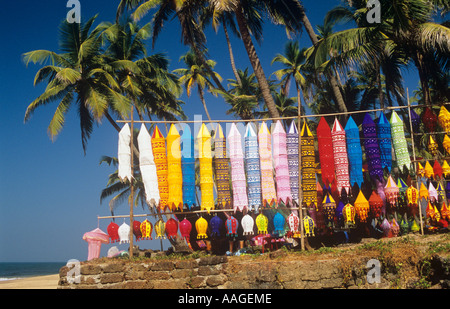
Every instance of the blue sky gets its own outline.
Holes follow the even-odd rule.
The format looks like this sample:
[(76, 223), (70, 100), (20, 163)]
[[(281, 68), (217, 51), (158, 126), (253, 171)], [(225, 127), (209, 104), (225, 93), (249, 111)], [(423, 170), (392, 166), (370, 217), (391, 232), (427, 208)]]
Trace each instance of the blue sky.
[[(97, 216), (110, 215), (107, 203), (100, 204), (100, 193), (113, 169), (98, 163), (102, 155), (117, 156), (117, 132), (107, 121), (95, 127), (85, 156), (82, 149), (78, 119), (75, 109), (69, 112), (64, 129), (55, 141), (51, 141), (47, 133), (47, 127), (55, 108), (54, 103), (38, 109), (28, 123), (24, 124), (23, 119), (26, 108), (43, 90), (43, 86), (33, 87), (33, 78), (40, 66), (31, 64), (27, 69), (20, 56), (29, 50), (42, 49), (58, 51), (58, 26), (67, 14), (66, 0), (35, 1), (27, 0), (19, 3), (10, 1), (3, 3), (0, 12), (0, 34), (3, 42), (0, 49), (0, 144), (0, 261), (58, 261), (65, 262), (71, 259), (85, 260), (87, 256), (87, 243), (82, 240), (83, 234), (97, 227)], [(256, 48), (267, 76), (279, 67), (269, 65), (276, 53), (281, 53), (287, 40), (283, 29), (269, 25), (264, 27), (264, 42)], [(165, 52), (171, 61), (171, 70), (180, 67), (179, 58), (188, 48), (181, 44), (176, 21), (167, 24), (156, 43), (155, 52)], [(210, 57), (217, 61), (216, 71), (220, 73), (224, 79), (233, 78), (229, 63), (227, 49), (222, 30), (217, 35), (210, 30), (207, 34)], [(86, 20), (99, 12), (96, 25), (102, 21), (114, 21), (118, 1), (105, 0), (97, 1), (80, 0), (82, 18)], [(304, 0), (304, 4), (313, 25), (321, 24), (326, 11), (339, 4), (341, 0), (326, 0), (318, 1)], [(224, 102), (208, 95), (206, 99), (212, 119), (227, 119), (225, 112), (228, 108)], [(184, 94), (181, 99), (186, 102), (185, 111), (191, 120), (194, 114), (204, 114), (198, 97), (194, 94), (188, 99)], [(242, 42), (233, 38), (232, 42), (238, 68), (250, 67)], [(404, 82), (411, 92), (416, 88), (417, 80), (414, 74)], [(143, 248), (159, 248), (158, 240), (137, 243)], [(299, 39), (301, 46), (309, 46), (310, 42), (305, 31)], [(128, 214), (128, 205), (123, 205), (117, 210), (117, 214)], [(100, 220), (100, 228), (105, 231), (109, 220)], [(103, 257), (112, 245), (105, 245), (101, 248)], [(119, 250), (126, 249), (129, 245), (121, 244)], [(144, 213), (138, 207), (134, 213)]]

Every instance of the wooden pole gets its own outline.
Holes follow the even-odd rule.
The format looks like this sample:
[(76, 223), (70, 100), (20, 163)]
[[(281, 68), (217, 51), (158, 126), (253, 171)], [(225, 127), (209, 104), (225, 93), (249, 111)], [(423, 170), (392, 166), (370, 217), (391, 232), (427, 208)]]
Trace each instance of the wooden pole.
[(303, 195), (301, 178), (302, 172), (302, 166), (301, 153), (302, 149), (301, 134), (301, 103), (299, 99), (298, 108), (298, 118), (297, 116), (298, 121), (297, 125), (298, 135), (298, 183), (299, 187), (298, 198), (299, 222), (300, 228), (301, 250), (305, 250), (304, 230), (303, 221), (303, 211), (302, 206), (303, 202)]
[[(134, 220), (133, 216), (134, 206), (134, 186), (133, 182), (134, 178), (134, 154), (135, 153), (131, 152), (131, 161), (130, 159), (132, 176), (130, 180), (130, 214), (130, 223), (129, 244), (130, 242), (129, 256), (130, 260), (133, 256), (133, 230)], [(134, 107), (132, 104), (131, 112), (131, 116), (130, 118), (131, 122), (130, 127), (131, 125), (131, 130), (130, 149), (133, 149), (134, 143), (134, 122), (133, 115), (134, 111)]]

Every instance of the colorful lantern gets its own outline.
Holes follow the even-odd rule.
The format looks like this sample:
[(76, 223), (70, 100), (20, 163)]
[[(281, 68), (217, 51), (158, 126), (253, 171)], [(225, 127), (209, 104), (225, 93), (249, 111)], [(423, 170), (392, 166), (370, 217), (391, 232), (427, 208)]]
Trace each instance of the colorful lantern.
[(328, 223), (332, 223), (334, 219), (336, 209), (336, 205), (335, 201), (332, 196), (328, 191), (323, 201), (322, 205), (324, 213), (328, 222)]
[[(297, 127), (293, 120), (286, 135), (287, 145), (287, 154), (289, 171), (291, 192), (293, 200), (299, 203), (299, 170), (299, 148), (298, 150), (299, 136)], [(312, 143), (314, 147), (314, 139), (311, 133)], [(305, 199), (305, 195), (303, 193), (303, 199)], [(303, 186), (303, 192), (305, 189), (304, 184)], [(302, 138), (302, 142), (303, 144), (303, 136)], [(304, 146), (302, 144), (302, 150)], [(303, 164), (303, 158), (302, 161)]]
[(180, 233), (182, 238), (189, 242), (191, 230), (192, 230), (192, 225), (190, 221), (185, 218), (180, 222), (179, 227)]
[[(336, 208), (335, 215), (339, 224), (342, 224), (343, 222), (343, 208), (345, 207), (344, 203), (341, 198), (338, 203)], [(344, 189), (343, 191), (345, 191)]]
[(414, 232), (419, 232), (420, 230), (420, 228), (416, 221), (417, 220), (411, 220), (413, 221), (411, 225), (411, 231)]
[(84, 234), (82, 239), (88, 242), (88, 261), (97, 258), (99, 258), (101, 249), (101, 244), (105, 244), (109, 243), (109, 236), (99, 228), (94, 229), (94, 230), (87, 232)]
[(245, 175), (243, 155), (242, 148), (241, 135), (238, 130), (234, 122), (231, 126), (230, 131), (228, 137), (228, 143), (230, 156), (231, 172), (231, 176), (233, 196), (233, 206), (235, 210), (243, 211), (244, 208), (248, 208), (248, 199), (246, 189), (246, 180)]
[(430, 107), (426, 107), (424, 111), (422, 116), (422, 120), (427, 131), (430, 132), (435, 132), (436, 130), (436, 126), (438, 121), (438, 117), (436, 115)]
[(161, 219), (160, 219), (155, 222), (155, 228), (156, 238), (161, 239), (166, 239), (165, 234), (165, 222)]
[(167, 235), (168, 238), (175, 238), (177, 237), (178, 229), (178, 220), (177, 222), (174, 218), (170, 218), (165, 224), (165, 231)]
[(403, 218), (400, 224), (400, 232), (402, 235), (406, 235), (409, 231), (410, 228), (409, 225), (408, 221), (404, 218)]
[(269, 131), (265, 122), (263, 122), (260, 128), (258, 133), (259, 151), (260, 157), (261, 177), (262, 197), (263, 201), (263, 205), (276, 206), (277, 197), (273, 177), (272, 152), (271, 140), (271, 136)]
[(362, 159), (362, 149), (361, 147), (359, 130), (356, 124), (350, 115), (345, 127), (347, 147), (348, 156), (350, 181), (350, 185), (358, 184), (358, 186), (361, 186), (363, 182), (363, 175), (362, 168), (363, 164)]
[(324, 117), (321, 118), (317, 127), (317, 136), (319, 156), (321, 168), (322, 180), (323, 183), (328, 186), (333, 182), (335, 173), (334, 156), (332, 140), (331, 131), (329, 125)]
[(446, 150), (449, 155), (450, 153), (450, 137), (447, 135), (445, 135), (443, 141), (443, 146), (445, 150)]
[(392, 176), (389, 176), (389, 177), (384, 190), (385, 192), (386, 197), (392, 207), (396, 207), (399, 191), (399, 189), (392, 178)]
[(399, 194), (405, 194), (408, 187), (406, 183), (399, 177), (397, 181), (397, 186), (399, 189)]
[(209, 131), (204, 123), (203, 123), (197, 136), (198, 153), (199, 155), (200, 170), (199, 174), (200, 178), (201, 200), (201, 209), (210, 212), (211, 209), (214, 209), (214, 193), (213, 191), (214, 187), (212, 165), (211, 140), (211, 136)]
[(123, 224), (119, 227), (118, 232), (119, 237), (120, 241), (120, 244), (125, 243), (129, 243), (130, 240), (129, 240), (131, 228), (130, 227), (127, 223), (123, 222)]
[(355, 207), (349, 203), (345, 205), (342, 211), (344, 223), (347, 225), (350, 224), (355, 224), (355, 216), (356, 214)]
[(260, 213), (256, 218), (255, 222), (257, 226), (258, 232), (259, 235), (268, 233), (268, 218), (262, 213)]
[(446, 109), (444, 105), (442, 105), (438, 116), (438, 120), (439, 124), (444, 131), (448, 133), (450, 132), (450, 112)]
[[(316, 206), (317, 204), (316, 175), (315, 170), (315, 156), (314, 137), (309, 128), (305, 119), (301, 132), (301, 162), (302, 170), (301, 168), (302, 178), (302, 189), (303, 197), (302, 201), (309, 207), (313, 202)], [(297, 184), (298, 182), (298, 169), (297, 171)], [(298, 148), (297, 151), (298, 154)]]
[(450, 175), (450, 167), (447, 162), (445, 159), (442, 165), (443, 176), (446, 178)]
[(431, 135), (429, 137), (428, 147), (428, 151), (432, 156), (436, 156), (438, 152), (438, 145), (435, 141)]
[(426, 216), (432, 220), (432, 222), (435, 218), (436, 212), (435, 214), (435, 209), (431, 202), (429, 201), (428, 201), (426, 209)]
[(428, 190), (424, 184), (423, 181), (420, 186), (419, 193), (419, 199), (420, 201), (423, 197), (426, 200), (428, 200), (429, 195)]
[(151, 240), (152, 238), (152, 234), (153, 226), (151, 222), (147, 219), (146, 219), (141, 223), (140, 227), (142, 238), (143, 239)]
[(158, 181), (158, 186), (160, 199), (159, 207), (163, 212), (168, 205), (169, 190), (168, 183), (168, 171), (167, 160), (165, 139), (156, 125), (151, 140), (152, 144), (152, 148)]
[(364, 138), (364, 146), (366, 154), (367, 163), (371, 179), (376, 180), (383, 180), (383, 172), (381, 162), (381, 156), (378, 141), (377, 131), (375, 123), (369, 113), (366, 113), (362, 123), (362, 130)]
[(123, 182), (126, 180), (130, 181), (133, 177), (131, 165), (131, 150), (130, 146), (131, 136), (130, 126), (126, 123), (122, 128), (119, 133), (118, 140), (118, 175), (119, 179)]
[(169, 192), (168, 201), (168, 205), (174, 212), (176, 209), (183, 210), (182, 181), (181, 151), (180, 147), (181, 143), (180, 134), (173, 123), (170, 128), (169, 132), (167, 136), (167, 150), (168, 173), (168, 182)]
[(304, 227), (305, 236), (309, 237), (311, 236), (315, 236), (314, 234), (315, 224), (313, 220), (310, 216), (306, 215), (303, 219), (303, 223)]
[(205, 239), (207, 238), (207, 234), (206, 234), (208, 226), (208, 222), (202, 216), (195, 222), (195, 226), (197, 233), (197, 239)]
[(406, 193), (409, 210), (410, 214), (414, 214), (415, 213), (418, 206), (419, 196), (419, 192), (415, 187), (411, 186), (407, 189)]
[(339, 122), (337, 118), (335, 119), (331, 133), (332, 137), (333, 151), (335, 170), (338, 191), (340, 195), (343, 188), (348, 192), (350, 191), (350, 185), (349, 170), (347, 149), (346, 142), (346, 136), (345, 131)]
[(226, 220), (226, 224), (225, 222), (227, 232), (226, 236), (233, 238), (238, 236), (237, 231), (239, 224), (237, 220), (237, 219), (232, 216), (231, 216)]
[(183, 130), (181, 137), (181, 154), (182, 176), (183, 182), (182, 187), (182, 191), (183, 201), (190, 211), (192, 206), (196, 204), (195, 187), (195, 168), (194, 145), (194, 140), (189, 126), (184, 125)]
[(136, 220), (134, 220), (133, 223), (133, 233), (136, 238), (136, 241), (140, 241), (142, 237), (142, 234), (140, 228), (141, 222)]
[(390, 234), (391, 226), (388, 220), (387, 219), (386, 217), (382, 222), (380, 226), (381, 227), (383, 231), (385, 236), (387, 237), (392, 236), (391, 232)]
[(442, 179), (443, 173), (442, 167), (441, 166), (437, 160), (435, 160), (433, 166), (433, 171), (436, 178)]
[(229, 158), (227, 158), (226, 145), (226, 140), (221, 127), (219, 123), (214, 136), (215, 154), (214, 159), (215, 173), (215, 177), (217, 189), (217, 204), (221, 206), (221, 208), (230, 208), (232, 203), (231, 194), (230, 182), (229, 165)]
[(376, 191), (373, 191), (368, 201), (369, 203), (369, 207), (370, 213), (372, 217), (377, 218), (381, 216), (381, 214), (383, 207), (384, 204), (383, 201)]
[(275, 170), (275, 174), (277, 193), (277, 203), (283, 202), (286, 206), (292, 201), (292, 197), (290, 189), (290, 180), (288, 163), (287, 154), (287, 146), (286, 133), (280, 120), (278, 120), (275, 125), (272, 135), (273, 141), (273, 157)]
[(285, 224), (286, 220), (283, 215), (279, 212), (278, 212), (274, 215), (273, 220), (274, 230), (274, 234), (276, 234), (280, 237), (284, 235), (285, 229)]
[(381, 164), (382, 168), (387, 168), (390, 173), (392, 166), (392, 144), (391, 140), (392, 138), (391, 133), (391, 129), (390, 124), (383, 112), (380, 115), (377, 126), (378, 132), (379, 144), (380, 150)]
[(425, 170), (421, 163), (419, 161), (417, 164), (417, 172), (418, 176), (424, 177), (425, 175)]
[(439, 181), (437, 185), (436, 190), (438, 197), (441, 197), (442, 200), (445, 200), (446, 194), (445, 196), (445, 191), (444, 187), (440, 181)]
[(146, 203), (152, 207), (155, 207), (159, 205), (160, 199), (158, 184), (158, 179), (156, 170), (156, 165), (154, 159), (150, 134), (144, 124), (142, 124), (137, 138), (138, 142), (139, 152), (139, 163), (142, 181), (143, 182), (146, 196)]
[(449, 208), (445, 202), (443, 202), (441, 208), (441, 213), (442, 219), (449, 221), (450, 221), (450, 206)]
[(218, 216), (216, 215), (212, 217), (209, 223), (211, 230), (211, 237), (217, 237), (221, 236), (221, 230), (224, 225), (224, 223), (222, 219)]
[(262, 204), (261, 189), (261, 185), (260, 162), (258, 144), (257, 136), (254, 129), (252, 124), (248, 123), (246, 127), (245, 138), (245, 165), (247, 174), (248, 196), (248, 203), (251, 209), (255, 208), (256, 212)]
[(292, 237), (297, 238), (301, 237), (301, 233), (299, 231), (299, 217), (294, 212), (290, 212), (292, 213), (288, 216), (288, 223), (290, 231), (292, 235)]
[(363, 193), (361, 189), (358, 195), (354, 204), (356, 213), (358, 217), (361, 222), (366, 222), (367, 220), (370, 207), (369, 203)]
[(390, 229), (393, 237), (394, 235), (394, 237), (398, 236), (398, 235), (400, 231), (400, 227), (396, 220), (394, 219), (396, 218), (393, 218), (390, 224), (391, 225)]
[(108, 226), (107, 228), (107, 232), (109, 236), (111, 244), (112, 243), (119, 242), (119, 237), (118, 232), (119, 226), (115, 222), (111, 222)]
[(410, 111), (411, 122), (413, 127), (414, 128), (418, 129), (420, 125), (421, 121), (420, 117), (412, 108)]
[(429, 183), (428, 192), (429, 198), (432, 203), (437, 202), (438, 198), (438, 194), (436, 189), (432, 183), (432, 182)]
[(248, 214), (247, 214), (243, 216), (241, 220), (241, 224), (243, 229), (243, 235), (253, 235), (254, 233), (253, 229), (254, 227), (254, 221), (252, 217)]
[(395, 111), (393, 111), (390, 119), (392, 139), (396, 157), (397, 159), (397, 164), (401, 169), (405, 166), (410, 170), (410, 162), (411, 164), (410, 156), (408, 152), (408, 149), (403, 126), (403, 121), (399, 117)]
[(445, 189), (446, 197), (448, 202), (450, 199), (450, 182), (447, 182)]

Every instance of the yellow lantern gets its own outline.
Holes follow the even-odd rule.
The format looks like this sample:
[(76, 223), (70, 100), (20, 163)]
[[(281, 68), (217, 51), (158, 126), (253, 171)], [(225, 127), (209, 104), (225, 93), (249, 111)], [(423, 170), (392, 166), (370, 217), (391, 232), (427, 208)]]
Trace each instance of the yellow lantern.
[(155, 227), (156, 237), (156, 238), (161, 239), (165, 239), (165, 222), (161, 219), (159, 219), (155, 224), (154, 229)]
[(427, 161), (426, 160), (425, 169), (424, 167), (425, 173), (425, 177), (430, 178), (434, 178), (434, 170), (430, 163)]
[(428, 200), (429, 195), (428, 190), (422, 181), (419, 191), (419, 200), (422, 200), (420, 199), (425, 198), (425, 200)]
[(256, 218), (255, 222), (257, 226), (258, 230), (258, 234), (267, 234), (268, 232), (268, 218), (262, 213), (260, 213)]
[(450, 113), (442, 104), (438, 117), (438, 121), (443, 130), (447, 132), (450, 132)]
[(181, 155), (180, 142), (180, 135), (174, 124), (172, 124), (166, 139), (167, 141), (167, 152), (168, 174), (168, 206), (174, 211), (177, 209), (183, 211), (182, 180)]
[(429, 153), (433, 155), (433, 156), (437, 155), (438, 147), (438, 145), (433, 138), (430, 134), (428, 146)]
[(153, 227), (151, 223), (148, 219), (145, 219), (140, 225), (140, 230), (142, 235), (142, 239), (152, 239), (152, 235), (151, 237)]
[(356, 214), (355, 207), (349, 203), (345, 205), (342, 212), (344, 220), (344, 221), (346, 224), (350, 223), (355, 224), (355, 216)]
[(418, 162), (417, 165), (417, 173), (418, 175), (423, 177), (425, 174), (425, 170), (423, 166), (422, 166), (420, 162)]
[(370, 207), (369, 203), (362, 192), (362, 190), (360, 190), (356, 200), (354, 204), (355, 208), (355, 210), (361, 222), (366, 222), (368, 217), (368, 214)]
[(202, 217), (201, 217), (196, 221), (195, 226), (195, 227), (197, 231), (197, 239), (203, 239), (207, 238), (207, 234), (206, 234), (208, 226), (208, 222)]
[(450, 167), (446, 160), (445, 159), (442, 165), (442, 169), (444, 177), (446, 177), (450, 175)]
[(448, 153), (450, 154), (450, 137), (447, 135), (445, 135), (443, 141), (443, 146), (444, 148), (447, 152)]
[(305, 236), (315, 236), (314, 233), (315, 224), (313, 220), (310, 216), (306, 215), (303, 219), (304, 228)]

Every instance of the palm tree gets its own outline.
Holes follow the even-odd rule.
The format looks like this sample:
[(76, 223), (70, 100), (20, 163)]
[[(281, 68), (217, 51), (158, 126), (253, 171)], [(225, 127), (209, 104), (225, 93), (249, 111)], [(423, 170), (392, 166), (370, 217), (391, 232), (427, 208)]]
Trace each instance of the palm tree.
[[(180, 57), (180, 61), (182, 60), (185, 64), (187, 68), (180, 68), (173, 71), (180, 76), (179, 80), (181, 84), (184, 84), (188, 97), (190, 97), (192, 90), (192, 88), (196, 85), (202, 103), (206, 114), (209, 120), (211, 121), (211, 118), (207, 108), (204, 96), (204, 89), (212, 89), (213, 85), (209, 78), (211, 78), (208, 71), (199, 60), (194, 52), (191, 50), (185, 54)], [(212, 60), (207, 60), (207, 64), (210, 68), (214, 68), (216, 62)], [(214, 72), (213, 73), (217, 79), (221, 80), (221, 77), (218, 73)]]
[(288, 42), (285, 47), (284, 55), (279, 54), (272, 60), (272, 64), (278, 62), (282, 64), (284, 68), (280, 69), (273, 73), (282, 83), (282, 95), (287, 96), (289, 92), (289, 86), (292, 79), (293, 78), (295, 82), (297, 93), (297, 102), (298, 106), (301, 106), (301, 96), (303, 96), (302, 88), (305, 87), (306, 80), (302, 72), (306, 59), (305, 52), (306, 48), (299, 50), (299, 42)]
[[(273, 92), (274, 100), (275, 100), (277, 109), (281, 117), (290, 117), (297, 116), (298, 114), (298, 107), (296, 104), (296, 98), (294, 97), (289, 97), (284, 94), (285, 93), (279, 92)], [(267, 111), (267, 106), (263, 106), (265, 111), (262, 111), (257, 114), (263, 118), (269, 118), (270, 116)], [(291, 122), (286, 120), (285, 125), (286, 125)], [(302, 109), (302, 113), (304, 113), (305, 112), (303, 107), (301, 107)]]
[(49, 136), (54, 140), (61, 131), (65, 122), (65, 116), (72, 105), (76, 103), (80, 122), (82, 146), (85, 154), (88, 140), (93, 130), (93, 122), (100, 122), (105, 115), (112, 125), (116, 125), (108, 113), (109, 107), (124, 118), (130, 113), (130, 101), (120, 93), (120, 87), (114, 78), (104, 67), (105, 63), (101, 48), (102, 42), (101, 33), (105, 29), (105, 25), (99, 25), (95, 29), (91, 29), (97, 16), (93, 16), (85, 23), (70, 23), (63, 21), (59, 28), (59, 40), (61, 53), (45, 50), (36, 50), (28, 52), (23, 55), (24, 62), (28, 66), (30, 62), (42, 64), (47, 63), (50, 59), (51, 63), (38, 70), (34, 82), (34, 86), (47, 81), (47, 86), (43, 93), (28, 106), (25, 113), (25, 123), (29, 120), (36, 108), (57, 101), (58, 105), (48, 127)]

